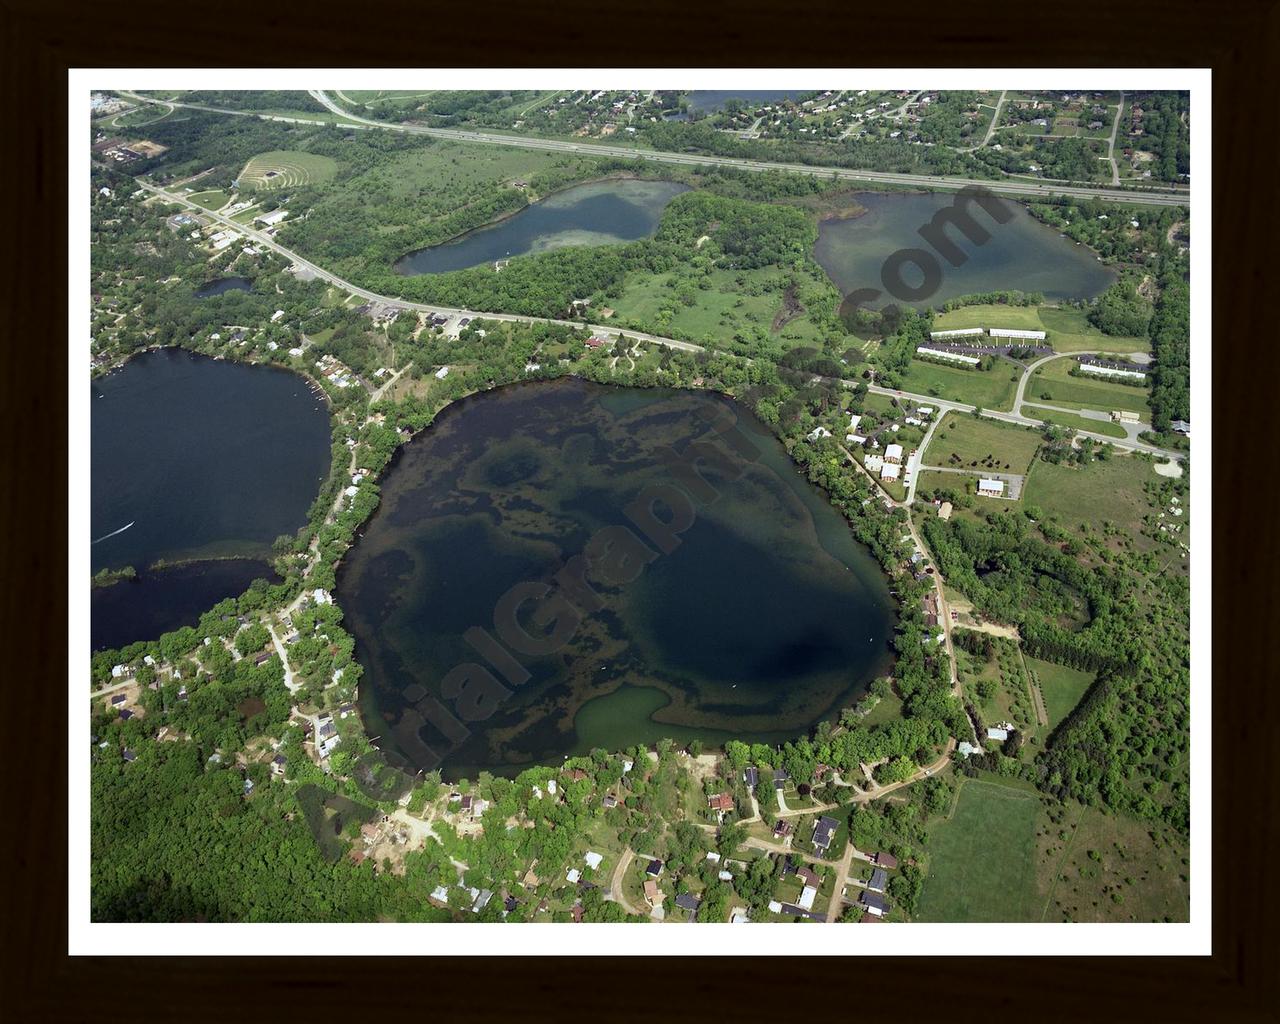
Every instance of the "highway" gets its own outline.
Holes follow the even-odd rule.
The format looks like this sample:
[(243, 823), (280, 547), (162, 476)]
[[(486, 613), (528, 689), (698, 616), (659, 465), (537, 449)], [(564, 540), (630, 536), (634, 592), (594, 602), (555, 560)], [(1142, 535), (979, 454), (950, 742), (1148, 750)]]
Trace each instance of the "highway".
[[(1150, 205), (1191, 207), (1189, 191), (1163, 190), (1141, 191), (1074, 186), (1051, 182), (1037, 183), (884, 172), (661, 151), (589, 142), (580, 142), (479, 131), (396, 124), (370, 119), (348, 112), (322, 90), (312, 90), (310, 94), (330, 111), (344, 119), (342, 127), (366, 130), (386, 130), (477, 144), (489, 144), (624, 159), (640, 159), (687, 166), (732, 167), (755, 171), (779, 171), (838, 179), (842, 181), (876, 183), (934, 190), (958, 190), (972, 185), (985, 188), (996, 194), (1020, 198), (1060, 196)], [(153, 99), (119, 89), (119, 94), (141, 102), (240, 116), (250, 116), (283, 123), (329, 125), (329, 121), (235, 110)]]
[[(548, 323), (588, 329), (599, 334), (626, 338), (690, 352), (716, 352), (693, 343), (614, 326), (594, 325), (570, 320), (459, 309), (409, 301), (396, 296), (387, 296), (364, 289), (320, 267), (281, 245), (265, 233), (194, 203), (186, 197), (135, 178), (135, 183), (153, 195), (196, 211), (258, 244), (277, 253), (317, 277), (368, 302), (390, 304), (420, 312), (520, 323)], [(1078, 429), (1077, 434), (1114, 445), (1118, 448), (1145, 452), (1152, 455), (1183, 461), (1184, 453), (1163, 449), (1133, 440), (1121, 440), (1105, 435)], [(945, 410), (967, 413), (974, 412), (975, 406), (869, 384), (869, 390), (874, 393), (907, 398)], [(984, 409), (983, 416), (1025, 426), (1039, 426), (1041, 420), (1021, 415)], [(857, 382), (838, 378), (818, 378), (852, 389)]]

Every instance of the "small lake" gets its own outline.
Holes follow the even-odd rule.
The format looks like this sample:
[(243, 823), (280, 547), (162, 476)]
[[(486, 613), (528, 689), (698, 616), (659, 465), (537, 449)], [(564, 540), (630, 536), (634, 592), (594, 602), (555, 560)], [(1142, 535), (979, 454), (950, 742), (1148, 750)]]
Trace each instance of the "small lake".
[(223, 294), (232, 291), (251, 291), (253, 283), (251, 279), (243, 277), (228, 277), (208, 282), (195, 291), (195, 297), (204, 298)]
[(95, 587), (92, 592), (90, 637), (93, 650), (122, 647), (142, 639), (154, 639), (163, 633), (186, 626), (195, 626), (201, 615), (224, 598), (242, 595), (256, 578), (280, 582), (269, 563), (261, 560), (228, 558), (185, 563), (157, 570), (141, 570), (136, 579), (121, 581), (108, 587)]
[(731, 98), (739, 100), (746, 106), (754, 106), (774, 103), (783, 100), (805, 95), (814, 90), (704, 90), (690, 92), (688, 96), (689, 106), (696, 111), (712, 112), (721, 110)]
[[(918, 233), (938, 211), (953, 204), (953, 196), (947, 194), (861, 193), (854, 197), (867, 211), (856, 218), (821, 222), (814, 256), (844, 295), (861, 288), (884, 289), (881, 279), (882, 267), (890, 256), (903, 248), (921, 248), (937, 257), (943, 277), (936, 295), (918, 302), (898, 304), (918, 308), (938, 305), (956, 296), (996, 290), (1040, 291), (1050, 300), (1093, 298), (1103, 292), (1116, 278), (1116, 272), (1102, 264), (1090, 249), (1061, 236), (1059, 232), (1037, 221), (1021, 203), (1001, 199), (1014, 216), (1005, 224), (996, 223), (976, 203), (969, 206), (976, 222), (991, 233), (988, 242), (977, 246), (952, 227), (946, 233), (969, 259), (956, 268), (935, 252)], [(907, 264), (901, 277), (908, 287), (918, 286), (923, 279), (913, 264)], [(865, 305), (875, 309), (895, 299), (888, 296)]]
[[(330, 467), (329, 409), (301, 376), (284, 370), (216, 360), (175, 349), (164, 349), (136, 356), (114, 373), (91, 383), (91, 572), (131, 565), (141, 574), (154, 563), (234, 557), (267, 558), (275, 537), (298, 530)], [(200, 576), (199, 600), (206, 600), (214, 578), (238, 585), (227, 565)], [(173, 628), (181, 624), (179, 610), (188, 606), (177, 583), (169, 591), (175, 615)], [(156, 591), (157, 586), (122, 583), (109, 589), (121, 594)], [(242, 589), (219, 594), (208, 605)], [(144, 632), (132, 639), (151, 638)]]
[[(889, 665), (894, 608), (880, 567), (825, 497), (800, 476), (781, 444), (747, 413), (719, 395), (661, 389), (618, 389), (567, 379), (505, 388), (456, 403), (402, 450), (382, 482), (382, 503), (340, 569), (337, 590), (366, 675), (360, 697), (368, 731), (388, 754), (415, 767), (441, 767), (450, 779), (486, 770), (504, 775), (597, 747), (616, 749), (666, 736), (718, 746), (730, 738), (781, 742), (850, 706)], [(701, 505), (672, 553), (657, 555), (633, 580), (611, 586), (588, 575), (601, 606), (586, 609), (556, 649), (518, 658), (530, 676), (455, 742), (415, 720), (412, 706), (431, 693), (456, 710), (439, 683), (454, 666), (483, 660), (462, 636), (475, 626), (502, 636), (494, 617), (498, 601), (515, 583), (546, 580), (604, 527), (630, 525), (623, 508), (647, 486), (675, 480), (659, 451), (710, 437), (708, 421), (731, 415), (756, 454), (739, 462), (740, 477), (706, 474), (719, 496)], [(535, 634), (545, 628), (535, 612), (526, 629)]]
[(528, 206), (509, 218), (466, 234), (450, 242), (409, 253), (395, 263), (395, 271), (407, 276), (465, 269), (524, 254), (544, 252), (558, 247), (612, 244), (648, 237), (656, 231), (663, 210), (675, 196), (690, 189), (679, 183), (618, 179), (574, 186)]

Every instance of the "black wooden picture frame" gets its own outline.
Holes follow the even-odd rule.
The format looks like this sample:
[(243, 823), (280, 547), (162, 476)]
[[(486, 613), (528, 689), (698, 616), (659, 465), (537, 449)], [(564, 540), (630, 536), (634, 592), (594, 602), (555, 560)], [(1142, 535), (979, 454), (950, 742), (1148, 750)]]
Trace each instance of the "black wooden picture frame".
[[(1012, 4), (888, 6), (655, 3), (428, 7), (399, 0), (370, 9), (337, 4), (186, 11), (146, 0), (120, 7), (9, 0), (0, 9), (8, 140), (2, 161), (10, 259), (4, 280), (5, 364), (0, 383), (9, 467), (5, 492), (6, 763), (17, 810), (7, 816), (2, 912), (10, 941), (0, 998), (6, 1020), (232, 1019), (238, 1012), (280, 1016), (409, 1013), (451, 1020), (503, 1020), (518, 1016), (581, 1017), (601, 1021), (728, 1017), (781, 1019), (798, 1014), (917, 1019), (994, 1013), (1045, 1020), (1280, 1020), (1280, 937), (1275, 860), (1278, 844), (1276, 657), (1273, 650), (1276, 430), (1270, 422), (1276, 363), (1265, 307), (1277, 292), (1263, 254), (1275, 225), (1276, 79), (1280, 7), (1264, 3), (1078, 4), (1038, 8)], [(74, 958), (67, 956), (67, 699), (67, 489), (66, 326), (67, 68), (118, 66), (415, 67), (430, 61), (449, 66), (822, 67), (1210, 67), (1213, 71), (1214, 416), (1213, 954), (1187, 958), (999, 958), (983, 955), (981, 927), (956, 927), (956, 957), (793, 961), (770, 941), (750, 958), (544, 960), (475, 958)], [(337, 932), (334, 953), (359, 953), (358, 939)], [(1028, 954), (1041, 932), (1027, 927)]]

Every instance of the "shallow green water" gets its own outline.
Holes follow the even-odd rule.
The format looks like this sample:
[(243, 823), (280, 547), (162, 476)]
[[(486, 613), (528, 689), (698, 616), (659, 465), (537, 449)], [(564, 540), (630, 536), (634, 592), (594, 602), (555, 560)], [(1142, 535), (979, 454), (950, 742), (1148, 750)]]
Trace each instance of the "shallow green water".
[[(1040, 291), (1050, 300), (1090, 298), (1102, 293), (1115, 279), (1115, 272), (1102, 264), (1092, 251), (1038, 221), (1018, 202), (999, 200), (1011, 216), (1006, 223), (997, 223), (976, 204), (970, 206), (974, 221), (989, 233), (989, 240), (977, 245), (953, 227), (946, 234), (959, 248), (965, 262), (955, 267), (918, 233), (921, 227), (929, 224), (938, 211), (953, 205), (954, 196), (947, 194), (862, 193), (855, 197), (867, 212), (855, 218), (822, 222), (814, 255), (843, 294), (868, 287), (888, 292), (881, 273), (887, 260), (901, 249), (919, 248), (932, 255), (940, 269), (940, 284), (934, 293), (917, 301), (905, 301), (886, 294), (879, 300), (862, 303), (868, 308), (879, 308), (890, 301), (918, 308), (937, 305), (957, 296), (996, 290)], [(914, 264), (904, 266), (901, 279), (910, 289), (920, 286), (924, 278)]]
[[(869, 553), (853, 539), (839, 513), (797, 473), (781, 444), (726, 399), (702, 393), (612, 389), (571, 379), (506, 388), (458, 403), (405, 449), (383, 482), (382, 505), (342, 567), (337, 590), (367, 675), (360, 696), (369, 731), (385, 750), (417, 768), (441, 765), (450, 777), (488, 770), (507, 774), (598, 746), (615, 749), (668, 736), (716, 745), (733, 736), (761, 740), (793, 737), (852, 703), (888, 664), (893, 615), (885, 579)], [(714, 491), (685, 506), (691, 517), (669, 554), (648, 539), (632, 579), (607, 581), (594, 568), (587, 576), (593, 599), (556, 581), (553, 573), (608, 528), (627, 527), (638, 542), (643, 534), (625, 509), (647, 487), (681, 479), (659, 456), (664, 445), (680, 453), (690, 441), (714, 438), (709, 424), (733, 415), (751, 455), (705, 471)], [(534, 637), (551, 628), (557, 616), (572, 626), (551, 649), (529, 655), (513, 651), (497, 609), (505, 592), (520, 581), (551, 581), (551, 595), (531, 602), (517, 620)], [(465, 721), (462, 699), (441, 684), (453, 668), (468, 663), (483, 664), (503, 687), (480, 720)], [(463, 638), (473, 626), (499, 637), (530, 677), (514, 684)], [(466, 727), (422, 723), (416, 717), (429, 693)]]

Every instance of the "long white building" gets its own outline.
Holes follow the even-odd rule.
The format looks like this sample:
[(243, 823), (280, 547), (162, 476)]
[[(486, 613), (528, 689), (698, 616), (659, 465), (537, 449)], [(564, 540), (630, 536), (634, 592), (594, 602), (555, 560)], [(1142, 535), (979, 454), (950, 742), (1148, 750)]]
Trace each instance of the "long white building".
[(930, 332), (931, 339), (935, 340), (958, 337), (979, 336), (985, 334), (985, 329), (981, 327), (976, 328), (958, 329), (938, 331), (934, 331)]
[(1147, 375), (1143, 372), (1106, 367), (1090, 363), (1079, 363), (1082, 372), (1100, 376), (1126, 379), (1145, 380)]
[(923, 346), (917, 346), (916, 353), (923, 355), (970, 365), (977, 365), (980, 361), (979, 357)]
[(989, 330), (990, 337), (995, 337), (1034, 340), (1042, 340), (1046, 338), (1046, 331), (1034, 331), (1013, 329), (993, 328)]

